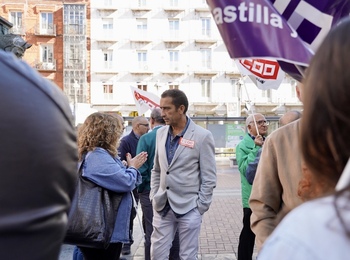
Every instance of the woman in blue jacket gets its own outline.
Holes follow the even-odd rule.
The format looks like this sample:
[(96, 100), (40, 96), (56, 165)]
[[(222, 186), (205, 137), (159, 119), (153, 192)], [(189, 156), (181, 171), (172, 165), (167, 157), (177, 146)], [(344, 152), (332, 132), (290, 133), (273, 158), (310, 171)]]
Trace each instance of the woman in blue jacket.
[(79, 129), (78, 134), (78, 142), (79, 160), (82, 161), (84, 157), (82, 175), (98, 185), (115, 192), (120, 193), (125, 193), (119, 207), (114, 229), (109, 247), (105, 249), (79, 247), (84, 256), (85, 260), (99, 259), (104, 260), (112, 260), (119, 259), (123, 243), (129, 243), (129, 222), (132, 203), (131, 191), (141, 182), (141, 176), (138, 170), (147, 159), (147, 153), (143, 152), (132, 158), (130, 154), (127, 155), (127, 161), (121, 161), (117, 155), (117, 150), (120, 138), (124, 130), (123, 121), (121, 117), (98, 112), (90, 115)]

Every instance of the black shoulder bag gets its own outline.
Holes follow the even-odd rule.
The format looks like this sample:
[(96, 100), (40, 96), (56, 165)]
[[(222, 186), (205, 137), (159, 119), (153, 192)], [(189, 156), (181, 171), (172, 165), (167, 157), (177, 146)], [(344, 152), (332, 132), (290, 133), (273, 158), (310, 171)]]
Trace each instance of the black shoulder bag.
[(110, 242), (114, 227), (120, 203), (122, 198), (125, 193), (116, 193), (99, 186), (82, 176), (82, 169), (85, 159), (85, 155), (79, 167), (79, 176), (76, 187), (75, 193), (68, 216), (68, 222), (66, 235), (63, 243), (67, 244), (71, 244), (84, 247), (101, 248), (107, 248)]

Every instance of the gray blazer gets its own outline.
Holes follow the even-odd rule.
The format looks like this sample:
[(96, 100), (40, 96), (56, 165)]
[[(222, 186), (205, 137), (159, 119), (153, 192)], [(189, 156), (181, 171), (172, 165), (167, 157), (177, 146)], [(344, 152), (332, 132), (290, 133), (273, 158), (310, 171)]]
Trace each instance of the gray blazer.
[(156, 211), (161, 211), (168, 201), (173, 211), (179, 214), (184, 214), (195, 208), (202, 214), (208, 210), (212, 200), (213, 190), (216, 184), (215, 144), (211, 132), (197, 125), (189, 118), (190, 122), (188, 128), (183, 137), (184, 139), (194, 141), (193, 148), (179, 144), (172, 161), (168, 166), (166, 151), (166, 142), (169, 130), (169, 126), (164, 126), (158, 130), (156, 140), (156, 149), (155, 153), (154, 164), (151, 175), (151, 188), (150, 197), (153, 206)]

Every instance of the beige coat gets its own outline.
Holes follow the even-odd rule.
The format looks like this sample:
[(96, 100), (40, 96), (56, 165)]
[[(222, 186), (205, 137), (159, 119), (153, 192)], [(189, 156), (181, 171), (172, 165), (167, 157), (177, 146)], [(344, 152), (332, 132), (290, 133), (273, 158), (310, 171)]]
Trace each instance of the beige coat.
[(256, 175), (253, 184), (252, 191), (249, 202), (252, 211), (251, 222), (251, 229), (256, 235), (256, 243), (259, 250), (266, 239), (272, 232), (278, 223), (279, 215), (282, 209), (290, 210), (303, 203), (297, 194), (299, 180), (301, 179), (302, 173), (301, 167), (302, 163), (298, 137), (299, 133), (300, 119), (278, 129), (269, 135), (264, 144)]

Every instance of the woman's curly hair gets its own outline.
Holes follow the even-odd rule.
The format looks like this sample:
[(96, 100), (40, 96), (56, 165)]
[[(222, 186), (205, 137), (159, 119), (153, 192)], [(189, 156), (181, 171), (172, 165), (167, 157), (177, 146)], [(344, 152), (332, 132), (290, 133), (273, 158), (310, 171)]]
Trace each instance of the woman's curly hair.
[(120, 138), (122, 135), (124, 129), (123, 124), (123, 119), (119, 116), (112, 115), (99, 112), (97, 112), (88, 116), (82, 126), (78, 130), (78, 148), (79, 160), (82, 160), (84, 154), (90, 151), (93, 151), (96, 147), (100, 147), (108, 151), (113, 157), (117, 157), (117, 149), (119, 145)]

